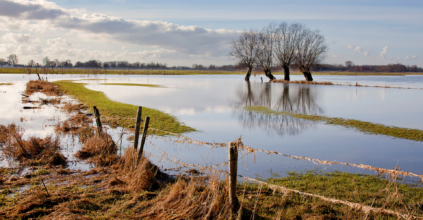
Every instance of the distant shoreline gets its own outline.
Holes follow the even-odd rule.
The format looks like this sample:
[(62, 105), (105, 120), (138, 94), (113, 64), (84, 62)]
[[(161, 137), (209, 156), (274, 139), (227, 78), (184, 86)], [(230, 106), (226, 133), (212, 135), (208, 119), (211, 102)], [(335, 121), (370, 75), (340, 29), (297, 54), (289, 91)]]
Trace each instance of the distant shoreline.
[[(43, 75), (50, 74), (93, 74), (128, 75), (245, 75), (247, 71), (224, 71), (202, 70), (152, 70), (110, 69), (106, 70), (102, 69), (59, 69), (49, 69), (46, 71), (40, 68), (39, 67), (38, 73)], [(362, 76), (394, 76), (417, 75), (423, 75), (423, 73), (417, 72), (349, 72), (323, 72), (317, 71), (312, 73), (312, 75), (329, 75)], [(27, 69), (25, 68), (0, 68), (0, 74), (28, 74)], [(253, 75), (264, 75), (264, 72), (256, 72), (251, 73)], [(290, 75), (302, 75), (302, 73), (293, 71)], [(284, 72), (274, 72), (271, 74), (278, 75), (284, 75)], [(35, 74), (36, 69), (32, 67), (31, 74)]]

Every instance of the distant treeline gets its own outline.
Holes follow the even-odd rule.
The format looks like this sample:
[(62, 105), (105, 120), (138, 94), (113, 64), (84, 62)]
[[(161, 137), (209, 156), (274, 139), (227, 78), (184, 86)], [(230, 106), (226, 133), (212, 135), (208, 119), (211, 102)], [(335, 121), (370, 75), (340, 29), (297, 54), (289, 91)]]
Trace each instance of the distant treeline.
[[(135, 62), (131, 63), (127, 61), (109, 61), (103, 62), (99, 60), (91, 60), (83, 62), (78, 61), (74, 64), (69, 60), (60, 61), (57, 59), (51, 60), (47, 57), (43, 58), (42, 64), (36, 63), (32, 60), (29, 61), (27, 65), (18, 64), (18, 58), (15, 54), (11, 54), (7, 59), (7, 60), (0, 58), (0, 66), (7, 67), (30, 68), (41, 68), (45, 69), (52, 68), (50, 69), (57, 68), (66, 69), (73, 68), (104, 69), (104, 70), (111, 69), (138, 69), (161, 70), (205, 70), (228, 71), (241, 71), (247, 68), (242, 65), (227, 65), (217, 66), (212, 64), (210, 65), (194, 64), (190, 67), (186, 66), (174, 66), (168, 67), (166, 63), (151, 62), (147, 63)], [(356, 65), (351, 61), (346, 61), (345, 65), (341, 64), (320, 64), (313, 66), (312, 71), (328, 71), (351, 72), (423, 72), (423, 68), (419, 67), (416, 65), (391, 64), (385, 65)], [(273, 66), (272, 70), (278, 72), (283, 71), (282, 66)], [(258, 64), (254, 67), (256, 71), (263, 71)], [(299, 71), (294, 64), (290, 67), (295, 71)]]
[(423, 68), (419, 67), (416, 66), (418, 65), (406, 65), (408, 66), (398, 63), (399, 64), (377, 65), (355, 65), (350, 61), (346, 61), (346, 65), (338, 64), (321, 64), (315, 67), (316, 72), (317, 71), (339, 71), (360, 72), (423, 72)]

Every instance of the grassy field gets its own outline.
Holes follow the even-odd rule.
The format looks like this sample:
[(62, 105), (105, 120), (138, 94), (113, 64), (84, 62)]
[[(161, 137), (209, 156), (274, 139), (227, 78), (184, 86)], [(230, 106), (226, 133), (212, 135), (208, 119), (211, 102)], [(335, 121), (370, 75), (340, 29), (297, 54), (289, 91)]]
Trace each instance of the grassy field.
[[(199, 70), (116, 70), (110, 69), (106, 70), (98, 69), (57, 69), (49, 70), (45, 71), (41, 69), (38, 69), (38, 73), (43, 75), (48, 74), (102, 74), (125, 75), (245, 75), (247, 71), (221, 71)], [(363, 72), (313, 72), (312, 75), (399, 75), (423, 75), (423, 73), (416, 73), (406, 72), (395, 73), (387, 72), (383, 73)], [(27, 68), (0, 68), (0, 73), (16, 74), (20, 74), (27, 73)], [(302, 75), (301, 72), (292, 71), (290, 75)], [(253, 72), (253, 75), (264, 75), (264, 72)], [(278, 75), (283, 75), (283, 72), (274, 72), (271, 74)], [(32, 74), (35, 74), (35, 68), (32, 69)]]
[[(95, 168), (86, 172), (73, 172), (60, 168), (36, 168), (33, 173), (11, 183), (7, 181), (0, 188), (0, 218), (17, 219), (39, 218), (56, 219), (178, 219), (210, 219), (228, 219), (227, 182), (220, 180), (208, 180), (208, 185), (204, 178), (178, 176), (163, 183), (154, 179), (143, 179), (138, 182), (134, 182), (133, 172), (121, 170), (115, 166), (111, 167)], [(422, 189), (403, 184), (397, 184), (376, 176), (336, 172), (324, 173), (311, 172), (305, 173), (290, 173), (288, 177), (267, 179), (267, 182), (319, 195), (357, 203), (378, 208), (382, 207), (404, 213), (411, 213), (416, 216), (422, 216), (423, 212), (422, 208), (423, 193)], [(241, 219), (272, 219), (366, 219), (398, 219), (397, 216), (375, 213), (365, 213), (347, 206), (326, 202), (316, 198), (307, 197), (292, 193), (275, 192), (267, 187), (254, 184), (244, 184), (240, 182), (237, 187), (237, 196), (241, 206)], [(31, 186), (16, 196), (8, 196), (27, 184)], [(4, 177), (10, 177), (16, 170), (1, 169)], [(42, 184), (41, 180), (48, 183), (45, 189)], [(139, 183), (141, 187), (134, 188), (135, 183)]]
[[(95, 105), (99, 110), (101, 115), (112, 119), (106, 119), (105, 122), (117, 124), (119, 126), (126, 128), (135, 128), (135, 119), (137, 110), (137, 106), (109, 100), (103, 92), (93, 91), (86, 88), (85, 84), (77, 83), (70, 81), (57, 81), (53, 83), (58, 86), (62, 92), (72, 96), (91, 109)], [(142, 118), (149, 116), (150, 118), (150, 127), (168, 131), (175, 133), (181, 133), (195, 131), (195, 129), (182, 124), (175, 117), (157, 110), (145, 107), (143, 107)]]
[(298, 118), (315, 121), (323, 121), (327, 124), (333, 124), (343, 126), (349, 128), (353, 128), (365, 133), (385, 135), (394, 137), (399, 138), (408, 139), (418, 141), (423, 141), (423, 131), (416, 129), (403, 128), (368, 122), (351, 119), (335, 118), (313, 115), (298, 114), (287, 112), (281, 112), (272, 110), (267, 107), (263, 106), (246, 106), (245, 109), (256, 113), (270, 115), (287, 115)]

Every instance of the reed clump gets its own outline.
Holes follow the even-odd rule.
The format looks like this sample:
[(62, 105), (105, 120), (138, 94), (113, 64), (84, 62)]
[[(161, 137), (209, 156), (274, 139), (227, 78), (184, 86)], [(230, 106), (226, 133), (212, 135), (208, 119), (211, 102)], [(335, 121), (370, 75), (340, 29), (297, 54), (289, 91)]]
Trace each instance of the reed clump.
[(98, 135), (94, 135), (86, 141), (82, 147), (83, 148), (74, 155), (78, 158), (83, 160), (88, 159), (89, 162), (93, 163), (98, 166), (108, 166), (114, 164), (117, 160), (117, 147), (115, 143), (112, 139), (111, 136), (105, 133), (101, 133)]
[(32, 80), (27, 83), (25, 93), (27, 95), (31, 95), (35, 93), (36, 92), (40, 92), (50, 96), (59, 96), (62, 94), (61, 93), (58, 87), (51, 83), (47, 81), (37, 80)]
[(27, 140), (22, 140), (22, 134), (17, 127), (13, 124), (7, 126), (6, 131), (0, 136), (5, 136), (5, 143), (2, 149), (3, 152), (6, 157), (18, 161), (22, 164), (31, 165), (51, 165), (53, 166), (58, 165), (67, 166), (67, 159), (59, 152), (60, 144), (59, 138), (54, 139), (50, 136), (44, 137), (46, 138), (31, 137)]
[(81, 109), (85, 109), (84, 108), (83, 104), (75, 104), (71, 103), (67, 103), (61, 108), (64, 110), (68, 113), (75, 112), (80, 112)]

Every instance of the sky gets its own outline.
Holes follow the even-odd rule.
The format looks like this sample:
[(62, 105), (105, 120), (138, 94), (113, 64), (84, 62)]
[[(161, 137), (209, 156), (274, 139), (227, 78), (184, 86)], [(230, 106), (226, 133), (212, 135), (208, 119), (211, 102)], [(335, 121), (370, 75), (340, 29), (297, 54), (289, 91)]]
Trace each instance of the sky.
[(32, 59), (41, 64), (43, 57), (62, 60), (70, 59), (73, 63), (95, 59), (103, 61), (156, 62), (165, 63), (169, 66), (189, 66), (193, 64), (214, 65), (234, 64), (236, 62), (229, 55), (231, 42), (237, 38), (239, 33), (252, 28), (261, 29), (271, 22), (301, 23), (312, 29), (318, 29), (324, 35), (329, 48), (323, 63), (342, 64), (349, 60), (358, 65), (382, 65), (392, 63), (423, 66), (423, 1), (419, 0), (365, 0), (298, 0), (294, 1), (276, 0), (216, 0), (210, 1), (196, 0), (35, 0), (0, 0), (0, 58), (5, 58), (10, 54), (17, 54), (21, 65)]

